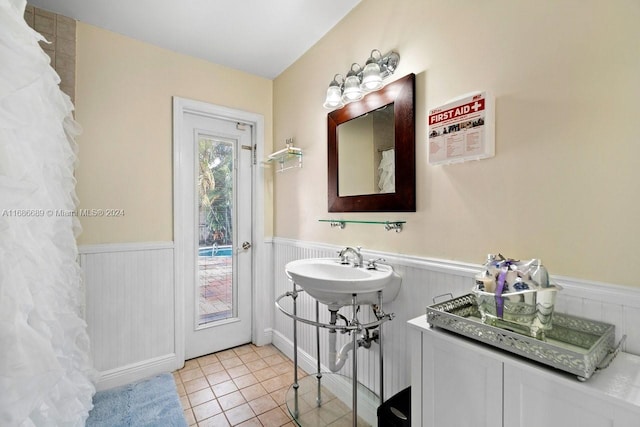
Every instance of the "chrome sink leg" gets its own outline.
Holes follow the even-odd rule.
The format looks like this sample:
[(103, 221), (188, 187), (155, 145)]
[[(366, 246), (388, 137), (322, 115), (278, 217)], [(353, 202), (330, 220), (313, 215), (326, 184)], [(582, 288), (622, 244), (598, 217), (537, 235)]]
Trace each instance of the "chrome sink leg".
[(299, 387), (298, 380), (298, 363), (297, 358), (298, 354), (297, 337), (297, 298), (298, 294), (296, 290), (296, 284), (292, 280), (293, 286), (293, 290), (291, 295), (293, 300), (293, 325), (294, 355), (294, 381), (293, 385), (294, 393), (294, 418), (298, 419), (299, 415), (299, 400), (298, 391)]
[[(357, 361), (358, 339), (358, 330), (352, 330), (353, 337), (352, 372), (352, 415), (353, 427), (357, 427), (357, 383), (358, 385), (357, 376)], [(354, 326), (358, 324), (357, 315), (357, 298), (356, 294), (352, 294), (353, 316), (352, 323)]]
[(321, 391), (321, 380), (322, 376), (321, 372), (320, 351), (320, 330), (319, 323), (320, 325), (319, 318), (319, 302), (317, 299), (315, 304), (316, 312), (316, 336), (317, 358), (317, 371), (316, 375), (317, 381), (317, 394), (316, 403), (319, 408), (322, 404)]
[[(379, 354), (380, 376), (380, 404), (382, 405), (384, 402), (384, 374), (383, 351), (383, 339), (382, 328), (383, 324), (381, 323), (378, 327), (378, 334)], [(378, 305), (381, 310), (383, 301), (382, 296), (382, 291), (378, 291)]]

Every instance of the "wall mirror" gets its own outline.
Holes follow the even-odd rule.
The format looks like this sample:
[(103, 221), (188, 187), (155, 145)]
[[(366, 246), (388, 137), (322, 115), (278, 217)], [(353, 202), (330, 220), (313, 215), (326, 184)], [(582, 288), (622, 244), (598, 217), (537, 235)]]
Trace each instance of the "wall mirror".
[(415, 212), (415, 125), (414, 104), (415, 74), (410, 74), (389, 84), (380, 90), (366, 95), (362, 100), (348, 104), (344, 107), (328, 114), (328, 212)]

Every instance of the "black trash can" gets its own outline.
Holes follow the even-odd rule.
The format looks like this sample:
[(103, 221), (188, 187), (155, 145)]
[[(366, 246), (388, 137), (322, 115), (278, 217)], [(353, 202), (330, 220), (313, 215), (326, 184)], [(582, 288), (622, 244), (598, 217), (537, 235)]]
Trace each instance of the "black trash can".
[(411, 423), (411, 387), (407, 387), (407, 388), (399, 392), (380, 405), (377, 410), (378, 422), (378, 427), (410, 427)]

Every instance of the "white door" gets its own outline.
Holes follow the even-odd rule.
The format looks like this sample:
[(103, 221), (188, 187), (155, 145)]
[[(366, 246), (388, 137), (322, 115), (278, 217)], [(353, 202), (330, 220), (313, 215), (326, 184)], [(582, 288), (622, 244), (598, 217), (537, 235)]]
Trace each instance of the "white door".
[(185, 360), (251, 342), (252, 272), (251, 238), (252, 234), (251, 203), (252, 199), (251, 174), (253, 134), (251, 125), (193, 112), (184, 112), (182, 134), (180, 140), (181, 166), (176, 182), (179, 189), (175, 202), (181, 204), (183, 223), (175, 238), (182, 250), (183, 256), (177, 267), (177, 274), (183, 275), (185, 309)]

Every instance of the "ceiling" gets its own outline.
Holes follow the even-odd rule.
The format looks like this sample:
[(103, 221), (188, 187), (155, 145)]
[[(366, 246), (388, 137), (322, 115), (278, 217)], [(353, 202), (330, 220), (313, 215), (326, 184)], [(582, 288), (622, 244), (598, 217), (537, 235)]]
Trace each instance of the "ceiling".
[(29, 4), (53, 12), (157, 46), (270, 79), (275, 78), (310, 48), (362, 0), (28, 0)]

